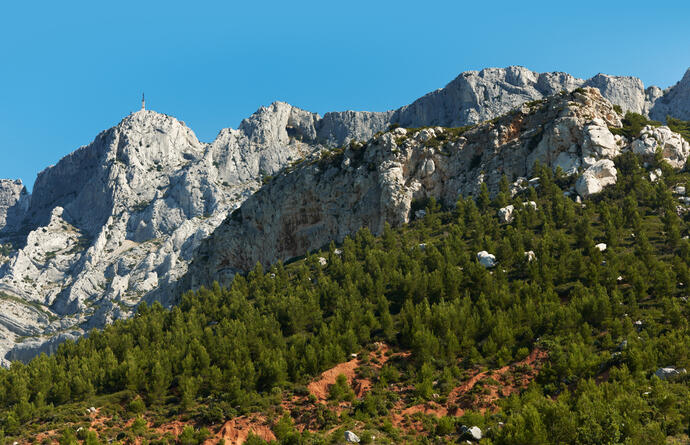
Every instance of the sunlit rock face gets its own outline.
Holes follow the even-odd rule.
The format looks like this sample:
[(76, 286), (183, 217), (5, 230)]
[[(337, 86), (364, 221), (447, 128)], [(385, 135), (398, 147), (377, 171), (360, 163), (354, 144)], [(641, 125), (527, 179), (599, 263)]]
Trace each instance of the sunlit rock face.
[[(228, 283), (235, 273), (247, 271), (259, 262), (265, 265), (297, 256), (326, 245), (332, 240), (341, 241), (362, 227), (381, 233), (386, 222), (394, 226), (408, 222), (411, 216), (412, 203), (416, 200), (433, 197), (451, 207), (459, 195), (477, 195), (483, 182), (495, 193), (502, 175), (515, 184), (539, 184), (537, 177), (529, 181), (537, 162), (577, 176), (577, 191), (583, 198), (597, 193), (617, 181), (617, 173), (612, 159), (638, 142), (612, 135), (610, 128), (622, 128), (621, 116), (610, 102), (596, 88), (586, 87), (570, 93), (560, 93), (544, 101), (525, 105), (495, 120), (478, 125), (460, 135), (457, 130), (439, 127), (410, 131), (400, 127), (380, 134), (361, 147), (353, 146), (314, 162), (304, 163), (278, 176), (249, 198), (218, 227), (211, 237), (203, 242), (188, 273), (179, 285), (182, 290), (214, 282)], [(666, 159), (681, 164), (687, 159), (688, 151), (669, 151)], [(509, 222), (513, 209), (502, 209), (504, 222)]]

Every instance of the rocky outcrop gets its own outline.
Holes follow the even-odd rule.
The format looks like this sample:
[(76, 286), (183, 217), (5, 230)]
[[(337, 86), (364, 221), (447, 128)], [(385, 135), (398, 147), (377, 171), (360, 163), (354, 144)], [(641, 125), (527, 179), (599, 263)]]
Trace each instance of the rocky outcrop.
[(598, 74), (584, 82), (584, 85), (599, 89), (600, 93), (614, 105), (619, 105), (625, 111), (629, 111), (640, 114), (647, 114), (651, 105), (648, 101), (642, 81), (636, 77), (618, 76), (613, 76), (602, 74)]
[[(197, 257), (180, 285), (183, 289), (211, 283), (214, 279), (226, 284), (235, 273), (248, 270), (258, 262), (265, 264), (288, 259), (320, 247), (333, 240), (340, 241), (363, 226), (379, 234), (387, 222), (394, 226), (410, 221), (414, 201), (433, 197), (447, 205), (454, 205), (458, 195), (474, 195), (485, 182), (491, 192), (497, 191), (501, 175), (505, 174), (509, 181), (531, 185), (538, 182), (519, 179), (530, 177), (537, 161), (555, 169), (562, 165), (565, 157), (574, 168), (573, 173), (579, 175), (578, 190), (583, 196), (588, 196), (615, 182), (616, 170), (611, 158), (630, 148), (628, 142), (611, 134), (609, 127), (620, 128), (622, 123), (612, 104), (602, 96), (597, 89), (587, 87), (571, 93), (562, 93), (542, 102), (524, 106), (494, 121), (481, 124), (465, 131), (438, 127), (412, 132), (399, 128), (376, 136), (366, 144), (330, 152), (317, 161), (305, 162), (279, 175), (246, 201), (200, 246)], [(531, 208), (533, 204), (526, 202), (521, 208)]]
[(638, 139), (632, 143), (632, 151), (649, 159), (653, 159), (657, 150), (660, 150), (663, 157), (673, 168), (683, 168), (690, 152), (690, 143), (680, 135), (672, 131), (666, 126), (659, 127), (647, 126), (643, 129)]
[(28, 208), (30, 199), (26, 189), (21, 180), (14, 180), (0, 179), (0, 232), (16, 230), (19, 225), (22, 221)]
[(669, 115), (678, 119), (690, 121), (690, 67), (681, 80), (674, 86), (662, 92), (657, 89), (650, 90), (650, 94), (654, 100), (649, 113), (650, 118), (660, 121), (665, 121), (667, 116)]
[(408, 127), (432, 126), (457, 127), (475, 124), (496, 118), (523, 104), (545, 98), (562, 91), (570, 91), (587, 86), (599, 89), (603, 97), (622, 108), (623, 112), (629, 111), (646, 115), (651, 114), (654, 119), (664, 120), (667, 114), (690, 121), (690, 70), (678, 85), (666, 92), (657, 87), (645, 89), (641, 80), (634, 77), (599, 74), (589, 79), (578, 79), (566, 73), (555, 72), (539, 73), (520, 66), (511, 66), (506, 68), (489, 68), (479, 71), (465, 71), (444, 87), (432, 92), (401, 108), (384, 112), (371, 112), (351, 111), (326, 113), (321, 119), (314, 114), (314, 129), (308, 133), (316, 135), (316, 139), (330, 146), (342, 146), (353, 140), (367, 140), (378, 132), (385, 131), (393, 124)]

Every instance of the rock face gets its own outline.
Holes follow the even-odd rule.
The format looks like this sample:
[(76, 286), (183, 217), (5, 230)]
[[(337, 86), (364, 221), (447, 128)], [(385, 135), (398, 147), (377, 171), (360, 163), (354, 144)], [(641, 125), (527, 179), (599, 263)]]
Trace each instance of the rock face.
[(655, 99), (648, 115), (653, 119), (664, 122), (667, 115), (683, 120), (690, 120), (690, 67), (681, 80), (674, 86), (662, 92), (658, 89), (650, 90), (650, 93)]
[(611, 76), (603, 74), (599, 74), (584, 82), (584, 85), (599, 89), (603, 97), (607, 98), (610, 102), (616, 105), (620, 105), (624, 111), (629, 111), (641, 114), (647, 114), (651, 105), (648, 100), (645, 92), (643, 83), (640, 79), (633, 77)]
[(12, 180), (0, 179), (0, 231), (16, 230), (18, 225), (24, 217), (29, 205), (30, 198), (21, 180)]
[[(529, 182), (521, 178), (531, 177), (536, 161), (556, 169), (565, 156), (576, 167), (575, 173), (581, 176), (579, 190), (585, 197), (616, 181), (616, 170), (611, 158), (630, 148), (627, 142), (612, 135), (608, 127), (622, 127), (620, 116), (597, 89), (587, 87), (572, 93), (562, 93), (540, 103), (522, 107), (494, 121), (481, 124), (464, 132), (437, 127), (411, 132), (399, 128), (379, 135), (360, 148), (355, 146), (329, 153), (317, 162), (302, 163), (290, 171), (282, 173), (249, 198), (218, 227), (212, 237), (202, 243), (188, 274), (180, 284), (182, 289), (210, 284), (214, 279), (226, 284), (236, 272), (249, 270), (259, 261), (264, 265), (291, 258), (320, 247), (332, 240), (340, 241), (362, 227), (368, 227), (375, 233), (381, 233), (386, 222), (394, 226), (408, 222), (412, 216), (412, 202), (431, 197), (451, 206), (460, 194), (467, 196), (477, 194), (483, 181), (493, 193), (497, 191), (501, 175), (505, 174), (509, 180), (533, 186), (537, 181)], [(529, 202), (523, 208), (533, 207)]]
[[(644, 107), (644, 90), (640, 79), (599, 75), (587, 80), (578, 79), (566, 73), (537, 73), (521, 66), (511, 66), (506, 68), (491, 68), (478, 71), (468, 71), (461, 74), (444, 88), (428, 94), (409, 105), (396, 110), (390, 121), (408, 127), (413, 127), (422, 125), (454, 127), (474, 124), (495, 118), (527, 102), (539, 100), (562, 91), (571, 91), (577, 88), (589, 85), (603, 88), (602, 95), (627, 110), (640, 112)], [(627, 91), (632, 87), (634, 92)]]
[[(238, 130), (224, 129), (212, 144), (200, 143), (192, 131), (177, 119), (151, 111), (143, 110), (128, 116), (115, 127), (103, 132), (90, 144), (81, 148), (39, 174), (31, 197), (19, 182), (2, 181), (0, 194), (5, 236), (21, 240), (18, 249), (0, 269), (0, 292), (10, 297), (0, 298), (0, 312), (7, 315), (0, 319), (0, 357), (26, 360), (37, 353), (53, 351), (61, 341), (130, 314), (142, 298), (171, 304), (169, 288), (186, 270), (195, 249), (223, 220), (228, 213), (261, 185), (262, 178), (275, 173), (289, 164), (319, 150), (315, 128), (318, 116), (283, 103), (275, 103), (243, 121)], [(23, 219), (23, 236), (11, 232), (19, 227), (9, 223)], [(15, 338), (29, 336), (28, 340), (14, 345)]]

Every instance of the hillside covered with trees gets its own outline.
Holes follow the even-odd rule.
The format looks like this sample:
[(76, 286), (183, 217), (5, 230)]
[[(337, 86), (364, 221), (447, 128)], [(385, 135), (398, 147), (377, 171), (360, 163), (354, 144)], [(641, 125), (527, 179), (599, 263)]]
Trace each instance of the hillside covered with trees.
[[(0, 423), (5, 441), (79, 443), (203, 443), (226, 421), (259, 413), (276, 441), (283, 443), (341, 443), (345, 429), (356, 432), (364, 443), (457, 443), (464, 440), (462, 425), (481, 427), (485, 444), (610, 443), (687, 443), (690, 420), (690, 389), (684, 368), (690, 368), (687, 289), (690, 282), (689, 219), (679, 185), (690, 191), (690, 176), (660, 163), (645, 166), (634, 156), (626, 153), (617, 159), (618, 183), (582, 205), (563, 193), (572, 186), (571, 179), (545, 168), (537, 168), (538, 185), (511, 196), (505, 177), (499, 194), (491, 199), (485, 188), (476, 199), (460, 197), (455, 208), (442, 209), (432, 200), (415, 204), (426, 213), (405, 227), (385, 230), (378, 238), (365, 229), (338, 245), (333, 244), (288, 264), (260, 265), (225, 289), (215, 285), (186, 295), (175, 309), (142, 305), (134, 319), (118, 322), (79, 341), (62, 344), (57, 353), (0, 371)], [(352, 361), (357, 353), (356, 378), (338, 377), (324, 398), (310, 387), (323, 371)], [(510, 203), (517, 208), (513, 222), (500, 224), (497, 211)], [(497, 266), (486, 268), (476, 258), (481, 250), (495, 255)], [(478, 379), (479, 374), (494, 370), (505, 380)], [(663, 173), (658, 181), (650, 182), (649, 171), (660, 167)], [(171, 420), (180, 423), (180, 432), (163, 431)], [(512, 390), (491, 398), (491, 389), (512, 386)], [(351, 383), (359, 379), (370, 383), (364, 390)], [(265, 439), (249, 434), (248, 443), (261, 443)], [(521, 376), (526, 376), (524, 385), (507, 385)], [(408, 408), (432, 406), (439, 411)]]

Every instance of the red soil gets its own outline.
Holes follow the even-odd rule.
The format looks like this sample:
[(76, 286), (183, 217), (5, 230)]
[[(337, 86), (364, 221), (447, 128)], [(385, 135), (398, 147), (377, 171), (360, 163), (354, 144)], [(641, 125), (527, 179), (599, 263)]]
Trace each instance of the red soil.
[[(468, 380), (451, 391), (443, 404), (432, 401), (404, 408), (404, 401), (399, 402), (392, 414), (393, 424), (398, 428), (420, 431), (421, 423), (405, 420), (417, 413), (442, 417), (447, 415), (462, 416), (467, 409), (477, 410), (483, 413), (489, 410), (494, 412), (498, 409), (497, 400), (523, 390), (535, 378), (547, 356), (545, 351), (534, 349), (526, 359), (498, 369), (478, 372), (471, 376)], [(411, 393), (411, 387), (406, 391)], [(481, 384), (481, 388), (477, 388), (478, 384)]]
[[(394, 427), (409, 431), (423, 432), (422, 422), (414, 416), (420, 414), (441, 417), (449, 415), (460, 416), (468, 409), (483, 411), (497, 411), (499, 399), (524, 389), (535, 378), (547, 357), (546, 351), (535, 349), (525, 359), (497, 369), (472, 372), (467, 380), (455, 388), (444, 398), (439, 396), (426, 403), (408, 406), (413, 397), (414, 387), (407, 385), (392, 384), (387, 388), (401, 397), (390, 413)], [(387, 345), (378, 342), (375, 350), (368, 353), (368, 360), (362, 360), (358, 357), (329, 369), (308, 385), (309, 392), (319, 403), (313, 403), (307, 396), (294, 396), (281, 402), (283, 411), (290, 414), (298, 431), (316, 431), (322, 429), (324, 425), (319, 424), (320, 411), (326, 409), (338, 415), (352, 406), (351, 402), (328, 403), (329, 387), (335, 383), (338, 375), (343, 374), (354, 391), (357, 398), (362, 398), (372, 387), (372, 382), (366, 378), (358, 377), (358, 368), (364, 366), (379, 371), (391, 358), (406, 359), (410, 357), (409, 351), (391, 354)], [(209, 445), (223, 441), (227, 444), (240, 445), (246, 441), (250, 433), (270, 442), (276, 439), (271, 424), (263, 414), (255, 413), (235, 418), (210, 428), (214, 435), (203, 443)], [(189, 423), (176, 419), (154, 428), (149, 421), (148, 426), (160, 436), (167, 434), (178, 437)], [(90, 428), (102, 434), (107, 428), (107, 422), (112, 418), (101, 415), (98, 411), (90, 414)], [(40, 442), (45, 439), (57, 444), (58, 431), (44, 431), (33, 440)], [(131, 426), (133, 418), (122, 426)]]
[(226, 422), (215, 435), (214, 437), (205, 441), (204, 444), (209, 445), (218, 443), (223, 439), (226, 445), (242, 445), (247, 439), (249, 434), (253, 434), (268, 442), (275, 441), (276, 438), (271, 429), (271, 426), (263, 416), (259, 415), (252, 415), (248, 416), (241, 416)]

